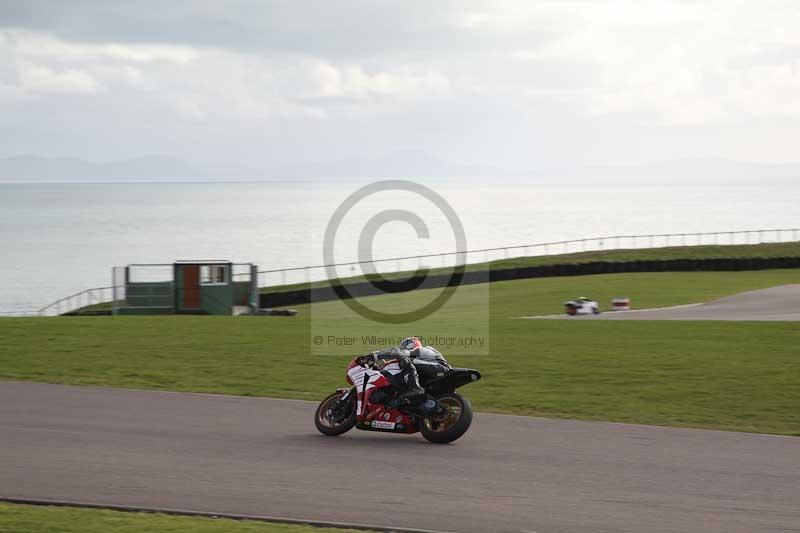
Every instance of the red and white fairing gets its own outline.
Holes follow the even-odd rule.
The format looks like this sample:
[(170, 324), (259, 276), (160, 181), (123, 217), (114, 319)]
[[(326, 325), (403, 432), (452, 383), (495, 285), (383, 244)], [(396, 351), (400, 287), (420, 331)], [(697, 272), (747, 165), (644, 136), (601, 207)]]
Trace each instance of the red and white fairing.
[[(370, 396), (374, 391), (391, 385), (387, 377), (379, 370), (362, 366), (354, 359), (347, 369), (347, 381), (353, 385), (357, 396), (356, 415), (358, 423), (362, 428), (366, 426), (372, 429), (406, 432), (416, 432), (415, 422), (406, 414), (396, 409), (387, 408), (384, 404), (374, 404), (370, 402)], [(382, 370), (392, 375), (402, 372), (397, 360), (388, 360)]]

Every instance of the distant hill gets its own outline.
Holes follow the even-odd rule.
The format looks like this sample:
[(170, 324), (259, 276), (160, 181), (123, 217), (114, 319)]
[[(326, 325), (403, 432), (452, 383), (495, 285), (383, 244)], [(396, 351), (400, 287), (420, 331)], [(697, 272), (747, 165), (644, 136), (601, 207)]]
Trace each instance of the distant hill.
[(209, 179), (313, 179), (344, 178), (367, 179), (394, 178), (430, 178), (489, 177), (507, 175), (507, 171), (495, 167), (451, 164), (427, 152), (419, 150), (399, 150), (374, 158), (369, 157), (349, 158), (316, 164), (299, 164), (279, 169), (239, 168), (210, 171), (170, 156), (148, 156), (106, 163), (93, 163), (74, 158), (58, 157), (21, 156), (0, 159), (0, 180), (27, 181), (50, 181), (88, 180), (92, 181), (182, 179), (198, 178)]
[(462, 179), (474, 181), (501, 180), (507, 182), (543, 184), (584, 184), (588, 185), (639, 184), (683, 185), (692, 184), (722, 185), (735, 184), (775, 184), (800, 183), (800, 163), (770, 164), (743, 162), (717, 158), (684, 159), (638, 165), (578, 166), (533, 169), (526, 172), (509, 170), (500, 166), (455, 164), (422, 150), (400, 150), (377, 156), (352, 157), (316, 164), (302, 163), (282, 168), (237, 168), (225, 170), (208, 170), (171, 156), (153, 155), (105, 163), (93, 163), (78, 159), (31, 156), (20, 156), (0, 159), (0, 181), (104, 181), (194, 179), (214, 180), (352, 179), (372, 180), (385, 178)]
[(148, 179), (189, 178), (204, 177), (205, 174), (192, 165), (171, 156), (152, 155), (105, 163), (93, 163), (74, 158), (58, 157), (20, 156), (0, 159), (0, 179), (28, 181), (47, 180), (72, 180), (76, 179), (97, 180), (125, 180)]
[(668, 184), (770, 184), (800, 183), (800, 163), (780, 163), (776, 164), (745, 162), (718, 158), (692, 158), (651, 163), (640, 165), (617, 165), (543, 169), (528, 173), (538, 181), (549, 182), (560, 179), (574, 180), (579, 183)]
[(347, 158), (313, 165), (300, 165), (282, 169), (279, 173), (279, 177), (308, 179), (323, 178), (360, 178), (369, 179), (392, 178), (478, 178), (509, 175), (508, 171), (499, 167), (479, 165), (453, 164), (423, 150), (408, 149), (394, 151), (375, 157), (368, 156)]

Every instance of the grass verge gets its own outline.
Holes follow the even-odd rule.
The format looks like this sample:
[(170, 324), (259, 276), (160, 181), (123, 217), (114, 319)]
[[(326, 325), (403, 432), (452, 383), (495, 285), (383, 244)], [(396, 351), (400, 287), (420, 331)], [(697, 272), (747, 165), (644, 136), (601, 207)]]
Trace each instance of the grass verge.
[(0, 533), (139, 533), (144, 532), (177, 533), (349, 533), (356, 533), (353, 529), (325, 528), (262, 522), (251, 520), (236, 520), (217, 518), (179, 516), (156, 513), (146, 513), (63, 507), (13, 504), (0, 502)]
[[(653, 307), (704, 301), (741, 291), (800, 281), (800, 270), (749, 272), (644, 273), (537, 279), (492, 283), (487, 300), (480, 286), (461, 287), (453, 305), (447, 306), (410, 330), (407, 325), (381, 325), (379, 333), (424, 335), (439, 328), (475, 328), (478, 321), (488, 317), (492, 355), (474, 355), (455, 349), (445, 352), (453, 364), (481, 369), (485, 379), (464, 389), (478, 410), (521, 414), (800, 435), (800, 324), (788, 322), (525, 321), (512, 316), (559, 312), (562, 300), (582, 294), (607, 302), (614, 296), (631, 296), (635, 307)], [(0, 379), (314, 399), (343, 383), (343, 367), (351, 355), (365, 350), (363, 346), (344, 347), (327, 354), (313, 354), (310, 339), (319, 322), (341, 331), (376, 331), (378, 326), (347, 317), (342, 302), (326, 302), (301, 308), (297, 317), (76, 317), (0, 319)], [(425, 291), (366, 298), (378, 307), (395, 308), (416, 304)]]

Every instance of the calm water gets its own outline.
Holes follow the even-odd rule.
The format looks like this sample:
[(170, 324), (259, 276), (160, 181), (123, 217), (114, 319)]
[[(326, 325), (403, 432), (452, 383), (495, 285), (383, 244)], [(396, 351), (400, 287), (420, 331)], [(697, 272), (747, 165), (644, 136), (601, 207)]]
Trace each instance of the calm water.
[[(322, 237), (331, 214), (345, 197), (364, 184), (343, 182), (287, 183), (252, 183), (4, 184), (0, 184), (0, 240), (3, 260), (0, 264), (0, 312), (30, 311), (85, 288), (111, 285), (111, 266), (133, 263), (168, 262), (178, 259), (224, 259), (257, 263), (262, 270), (322, 263)], [(609, 187), (458, 184), (428, 183), (454, 208), (463, 225), (470, 249), (611, 235), (741, 230), (800, 226), (800, 186), (746, 187)], [(429, 239), (419, 239), (409, 224), (391, 221), (378, 231), (373, 246), (374, 257), (384, 258), (455, 250), (455, 241), (447, 221), (434, 205), (409, 193), (380, 193), (362, 201), (347, 214), (336, 237), (336, 261), (356, 259), (358, 236), (367, 219), (387, 208), (411, 210), (425, 221), (430, 231)], [(279, 274), (261, 278), (261, 285), (282, 282)], [(417, 267), (389, 262), (381, 270)], [(304, 280), (305, 273), (287, 276), (287, 282)], [(429, 263), (439, 267), (438, 259)], [(347, 269), (342, 274), (358, 273)]]

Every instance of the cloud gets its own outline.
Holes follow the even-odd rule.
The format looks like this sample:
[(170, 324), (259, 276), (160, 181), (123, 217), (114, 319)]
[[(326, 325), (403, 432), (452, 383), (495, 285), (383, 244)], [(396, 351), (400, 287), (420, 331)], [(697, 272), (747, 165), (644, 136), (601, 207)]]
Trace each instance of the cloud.
[(332, 62), (305, 56), (258, 55), (240, 51), (215, 48), (190, 48), (185, 46), (106, 43), (81, 43), (67, 42), (45, 34), (16, 30), (1, 30), (0, 35), (0, 54), (11, 58), (12, 68), (3, 73), (3, 84), (17, 88), (19, 96), (41, 95), (45, 93), (90, 94), (103, 90), (129, 98), (147, 99), (161, 105), (171, 104), (174, 112), (184, 118), (202, 120), (211, 117), (233, 117), (244, 120), (261, 120), (271, 116), (319, 118), (328, 117), (327, 103), (355, 103), (378, 99), (400, 100), (439, 95), (447, 92), (450, 82), (444, 74), (428, 69), (417, 70), (409, 66), (396, 67), (392, 70), (368, 69), (358, 64)]
[[(146, 2), (31, 0), (0, 4), (0, 108), (9, 124), (24, 124), (4, 149), (34, 151), (54, 113), (84, 130), (99, 132), (91, 145), (109, 146), (108, 131), (131, 136), (129, 157), (147, 151), (138, 145), (173, 145), (183, 159), (203, 158), (216, 145), (258, 156), (265, 165), (278, 158), (336, 157), (356, 155), (361, 151), (415, 147), (438, 153), (444, 158), (522, 169), (541, 160), (558, 167), (564, 158), (594, 162), (622, 162), (631, 157), (657, 159), (711, 155), (793, 158), (787, 134), (800, 132), (800, 4), (793, 0), (744, 1), (572, 0), (556, 1), (496, 0), (291, 2), (251, 0)], [(52, 138), (64, 150), (78, 141)]]
[(19, 75), (20, 87), (22, 91), (30, 93), (95, 93), (98, 89), (98, 85), (95, 79), (86, 72), (75, 69), (69, 69), (59, 72), (44, 66), (22, 63), (19, 69)]
[(413, 98), (446, 94), (450, 88), (450, 81), (443, 73), (428, 69), (415, 70), (409, 67), (398, 68), (393, 71), (383, 71), (369, 72), (359, 65), (345, 65), (337, 66), (323, 60), (309, 60), (300, 64), (297, 75), (298, 89), (303, 98), (318, 99), (341, 99), (364, 100), (374, 97)]
[(651, 122), (663, 124), (703, 124), (734, 121), (743, 116), (764, 117), (796, 114), (800, 104), (800, 62), (797, 45), (798, 33), (790, 29), (800, 27), (800, 9), (795, 3), (772, 2), (772, 10), (747, 2), (628, 2), (612, 2), (613, 9), (602, 3), (584, 4), (577, 13), (567, 4), (563, 6), (563, 17), (570, 29), (544, 45), (528, 51), (514, 51), (511, 56), (533, 69), (558, 63), (563, 70), (573, 67), (588, 74), (531, 94), (541, 97), (556, 94), (590, 115), (640, 113), (651, 116)]
[[(27, 0), (1, 7), (0, 16), (6, 27), (27, 29), (55, 35), (67, 41), (177, 44), (254, 51), (300, 52), (314, 56), (325, 56), (339, 60), (379, 56), (389, 53), (400, 54), (451, 50), (476, 51), (502, 47), (523, 36), (495, 31), (478, 35), (461, 32), (460, 14), (484, 7), (486, 2), (471, 0), (441, 0), (437, 2), (418, 0), (361, 0), (294, 2), (251, 0), (231, 0), (224, 2), (205, 2), (189, 0), (174, 0), (167, 3), (152, 1), (134, 2), (78, 0), (68, 3), (57, 0)], [(535, 32), (527, 27), (524, 40), (530, 44)], [(505, 2), (507, 6), (513, 7), (519, 2)]]
[(46, 33), (23, 30), (11, 30), (2, 31), (1, 37), (6, 46), (32, 57), (55, 58), (65, 61), (94, 60), (103, 59), (118, 59), (124, 61), (139, 62), (167, 61), (172, 62), (185, 63), (195, 58), (197, 54), (192, 48), (184, 46), (159, 44), (155, 45), (139, 44), (129, 44), (72, 42), (63, 40)]

